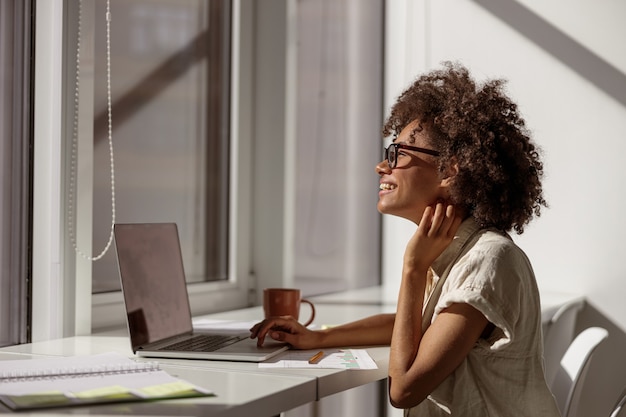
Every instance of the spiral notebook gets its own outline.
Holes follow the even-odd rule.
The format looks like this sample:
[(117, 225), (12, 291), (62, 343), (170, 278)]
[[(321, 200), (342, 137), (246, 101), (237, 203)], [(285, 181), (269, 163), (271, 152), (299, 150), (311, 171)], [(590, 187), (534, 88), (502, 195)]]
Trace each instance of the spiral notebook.
[(114, 352), (97, 355), (53, 358), (0, 361), (0, 401), (12, 410), (23, 410), (95, 404), (195, 397), (204, 396), (213, 396), (212, 392), (170, 375), (161, 369), (157, 362), (137, 362)]
[(234, 336), (232, 332), (221, 334), (214, 331), (193, 329), (192, 319), (177, 227), (175, 223), (142, 223), (138, 224), (116, 224), (114, 228), (115, 245), (132, 349), (138, 356), (187, 359), (203, 359), (260, 362), (270, 358), (289, 348), (286, 344), (268, 341), (261, 347), (257, 347), (256, 340), (250, 339), (248, 331)]

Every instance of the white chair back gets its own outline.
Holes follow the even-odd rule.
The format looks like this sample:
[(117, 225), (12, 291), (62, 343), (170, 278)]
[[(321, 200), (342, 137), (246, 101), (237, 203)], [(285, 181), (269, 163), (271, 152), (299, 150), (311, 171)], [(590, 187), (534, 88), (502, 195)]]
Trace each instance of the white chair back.
[(574, 331), (578, 314), (584, 304), (580, 301), (576, 300), (560, 307), (549, 320), (544, 325), (543, 331), (544, 351), (544, 361), (546, 382), (551, 386), (560, 367), (561, 360), (574, 338)]
[(577, 410), (582, 391), (583, 383), (589, 367), (589, 364), (594, 352), (600, 343), (608, 336), (608, 330), (598, 327), (590, 327), (581, 332), (572, 342), (563, 357), (551, 387), (553, 393), (560, 411), (563, 417), (574, 417)]

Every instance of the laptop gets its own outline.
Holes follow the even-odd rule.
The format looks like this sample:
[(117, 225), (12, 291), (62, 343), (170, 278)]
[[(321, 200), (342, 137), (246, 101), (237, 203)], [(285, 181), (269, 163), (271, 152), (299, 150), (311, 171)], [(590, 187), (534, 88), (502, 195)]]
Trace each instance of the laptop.
[(147, 357), (219, 360), (261, 362), (289, 349), (286, 344), (273, 342), (265, 343), (263, 347), (257, 347), (256, 340), (250, 339), (249, 334), (221, 334), (204, 331), (194, 331), (193, 326), (177, 226), (175, 223), (143, 223), (139, 224), (114, 224), (114, 238), (119, 272), (127, 317), (128, 328), (133, 352), (138, 356)]

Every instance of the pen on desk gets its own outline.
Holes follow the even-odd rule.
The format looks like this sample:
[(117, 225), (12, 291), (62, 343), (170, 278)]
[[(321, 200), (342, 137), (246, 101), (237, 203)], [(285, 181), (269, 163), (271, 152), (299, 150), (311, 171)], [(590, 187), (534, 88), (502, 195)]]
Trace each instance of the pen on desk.
[(321, 359), (323, 357), (324, 353), (323, 351), (319, 351), (319, 352), (312, 356), (308, 361), (309, 364), (314, 364), (318, 363)]

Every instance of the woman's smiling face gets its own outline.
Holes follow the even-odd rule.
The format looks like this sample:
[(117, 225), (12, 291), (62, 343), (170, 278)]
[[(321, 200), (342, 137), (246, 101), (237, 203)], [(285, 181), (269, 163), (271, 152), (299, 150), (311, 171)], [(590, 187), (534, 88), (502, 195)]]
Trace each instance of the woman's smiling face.
[[(416, 151), (398, 148), (397, 165), (392, 170), (386, 160), (381, 161), (376, 167), (376, 171), (380, 177), (380, 187), (377, 208), (381, 213), (395, 215), (418, 223), (426, 207), (435, 203), (445, 198), (445, 189), (438, 171), (437, 157)], [(428, 149), (432, 149), (426, 135), (426, 130), (416, 130), (417, 122), (414, 121), (406, 126), (394, 142)]]

